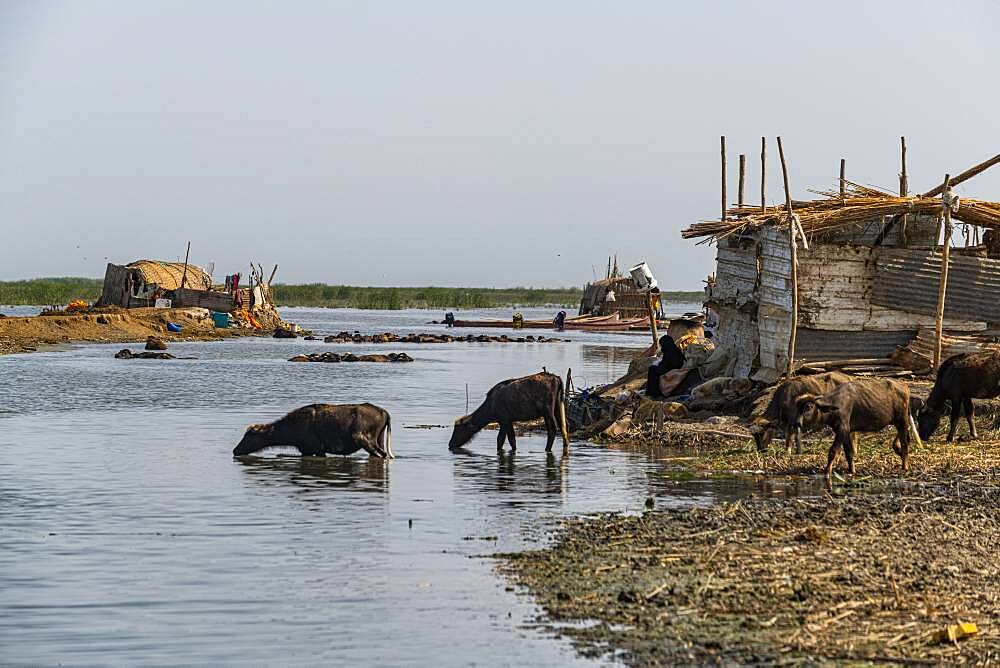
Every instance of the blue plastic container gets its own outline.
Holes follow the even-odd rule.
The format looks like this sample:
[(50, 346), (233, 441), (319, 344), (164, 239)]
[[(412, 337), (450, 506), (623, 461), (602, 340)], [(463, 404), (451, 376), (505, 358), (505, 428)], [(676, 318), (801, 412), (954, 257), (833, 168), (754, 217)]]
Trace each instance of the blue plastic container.
[(167, 322), (166, 329), (170, 332), (177, 333), (181, 332), (182, 326), (172, 322)]
[(229, 313), (223, 312), (212, 312), (211, 314), (214, 324), (215, 328), (225, 328), (229, 327), (230, 317)]

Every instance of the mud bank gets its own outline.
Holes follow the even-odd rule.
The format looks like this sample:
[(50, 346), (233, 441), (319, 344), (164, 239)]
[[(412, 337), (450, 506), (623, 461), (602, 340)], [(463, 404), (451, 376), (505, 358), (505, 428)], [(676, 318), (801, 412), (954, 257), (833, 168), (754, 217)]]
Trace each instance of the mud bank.
[[(150, 308), (92, 314), (0, 318), (0, 355), (4, 354), (33, 351), (55, 345), (76, 342), (117, 343), (142, 343), (150, 336), (156, 336), (167, 341), (210, 340), (254, 334), (250, 330), (216, 329), (210, 318), (198, 318), (188, 309), (156, 309)], [(169, 321), (183, 326), (180, 333), (167, 332), (166, 326)]]
[[(992, 484), (955, 483), (948, 485), (905, 485), (885, 494), (859, 494), (785, 500), (751, 500), (692, 510), (650, 511), (641, 516), (604, 515), (564, 522), (550, 549), (501, 555), (500, 571), (535, 597), (545, 611), (540, 623), (571, 639), (583, 655), (600, 656), (613, 652), (631, 664), (858, 662), (922, 664), (995, 661), (1000, 659), (1000, 609), (995, 582), (1000, 573), (995, 557), (1000, 541), (1000, 488)], [(942, 642), (937, 636), (950, 625), (962, 622), (977, 623), (980, 633), (956, 643)]]

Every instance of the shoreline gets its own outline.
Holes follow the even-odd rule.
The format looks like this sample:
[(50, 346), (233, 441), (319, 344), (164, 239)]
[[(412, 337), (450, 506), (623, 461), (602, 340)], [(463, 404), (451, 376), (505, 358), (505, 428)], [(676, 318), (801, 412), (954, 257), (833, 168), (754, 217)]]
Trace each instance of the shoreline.
[[(157, 309), (150, 308), (92, 314), (86, 313), (75, 315), (8, 317), (0, 318), (0, 355), (71, 349), (73, 345), (83, 343), (144, 343), (149, 336), (156, 336), (168, 342), (187, 341), (209, 341), (237, 337), (258, 335), (257, 331), (238, 329), (216, 329), (210, 319), (195, 317), (188, 309)], [(182, 332), (176, 333), (167, 331), (166, 322), (176, 322), (182, 326)]]
[[(494, 555), (497, 571), (543, 610), (533, 624), (570, 640), (582, 656), (597, 658), (613, 655), (630, 664), (873, 662), (879, 664), (979, 663), (1000, 660), (1000, 613), (994, 584), (1000, 571), (994, 556), (1000, 529), (1000, 435), (992, 427), (998, 404), (984, 402), (977, 421), (983, 438), (975, 443), (944, 443), (945, 425), (923, 447), (912, 451), (909, 471), (904, 474), (890, 446), (892, 429), (862, 438), (857, 476), (844, 474), (841, 456), (832, 486), (824, 489), (822, 474), (832, 436), (820, 433), (803, 440), (804, 455), (785, 455), (782, 441), (773, 443), (768, 453), (759, 456), (741, 421), (704, 426), (666, 422), (662, 428), (603, 440), (604, 446), (639, 451), (665, 464), (661, 477), (682, 484), (694, 479), (752, 477), (759, 485), (746, 499), (693, 508), (659, 508), (632, 515), (608, 512), (566, 519), (547, 531), (551, 540), (542, 549)], [(979, 633), (956, 643), (939, 638), (952, 624), (977, 623)], [(779, 497), (768, 491), (768, 481), (791, 482), (796, 491)]]

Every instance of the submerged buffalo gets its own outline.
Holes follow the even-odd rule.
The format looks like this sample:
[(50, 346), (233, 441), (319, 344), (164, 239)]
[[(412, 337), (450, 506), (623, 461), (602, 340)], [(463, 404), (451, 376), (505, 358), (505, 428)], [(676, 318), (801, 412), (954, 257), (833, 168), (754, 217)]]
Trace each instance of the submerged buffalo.
[(273, 423), (251, 425), (240, 442), (233, 451), (234, 456), (247, 455), (269, 447), (293, 446), (306, 456), (347, 455), (363, 449), (370, 455), (385, 458), (393, 458), (391, 447), (391, 424), (389, 412), (370, 403), (338, 405), (328, 404), (312, 404), (296, 409)]
[(801, 396), (797, 401), (798, 410), (803, 419), (817, 419), (834, 431), (835, 437), (828, 453), (828, 460), (825, 472), (828, 480), (832, 475), (835, 460), (841, 448), (845, 455), (849, 473), (855, 474), (856, 434), (877, 432), (889, 426), (896, 427), (896, 438), (892, 445), (893, 450), (900, 456), (902, 469), (908, 471), (908, 457), (911, 432), (917, 434), (911, 412), (912, 405), (908, 386), (901, 382), (888, 379), (869, 379), (856, 380), (839, 386), (822, 396), (810, 395)]
[(569, 439), (566, 427), (562, 380), (556, 375), (545, 372), (524, 377), (506, 380), (497, 384), (488, 392), (485, 400), (474, 412), (456, 420), (448, 449), (457, 449), (469, 442), (478, 432), (491, 422), (496, 422), (500, 425), (497, 440), (497, 452), (502, 450), (504, 441), (508, 440), (512, 450), (516, 450), (514, 423), (541, 418), (545, 421), (548, 439), (545, 451), (551, 451), (556, 435), (561, 432), (563, 443), (563, 454), (568, 454)]
[(967, 420), (972, 441), (978, 438), (975, 424), (973, 399), (986, 399), (1000, 396), (1000, 350), (987, 352), (963, 353), (948, 358), (939, 367), (937, 378), (927, 401), (918, 418), (919, 434), (922, 439), (928, 440), (937, 428), (946, 409), (950, 406), (950, 423), (947, 442), (954, 440), (960, 417), (964, 414)]
[(794, 377), (783, 382), (775, 391), (762, 415), (753, 421), (750, 431), (754, 438), (758, 451), (765, 451), (773, 438), (775, 429), (780, 427), (785, 435), (786, 451), (790, 453), (792, 440), (794, 439), (796, 454), (802, 454), (801, 435), (803, 431), (810, 432), (823, 427), (823, 423), (811, 414), (808, 419), (802, 420), (797, 405), (798, 398), (804, 395), (823, 395), (841, 385), (851, 382), (851, 376), (838, 372), (828, 372), (815, 375)]

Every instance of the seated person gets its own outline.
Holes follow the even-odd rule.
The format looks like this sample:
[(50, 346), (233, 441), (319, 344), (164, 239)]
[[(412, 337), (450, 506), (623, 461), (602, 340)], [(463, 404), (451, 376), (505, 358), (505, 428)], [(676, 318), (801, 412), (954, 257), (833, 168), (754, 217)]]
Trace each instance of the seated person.
[(658, 340), (662, 356), (661, 360), (649, 368), (645, 393), (647, 397), (661, 397), (660, 384), (660, 377), (670, 371), (683, 368), (685, 363), (685, 355), (669, 335), (664, 335)]

